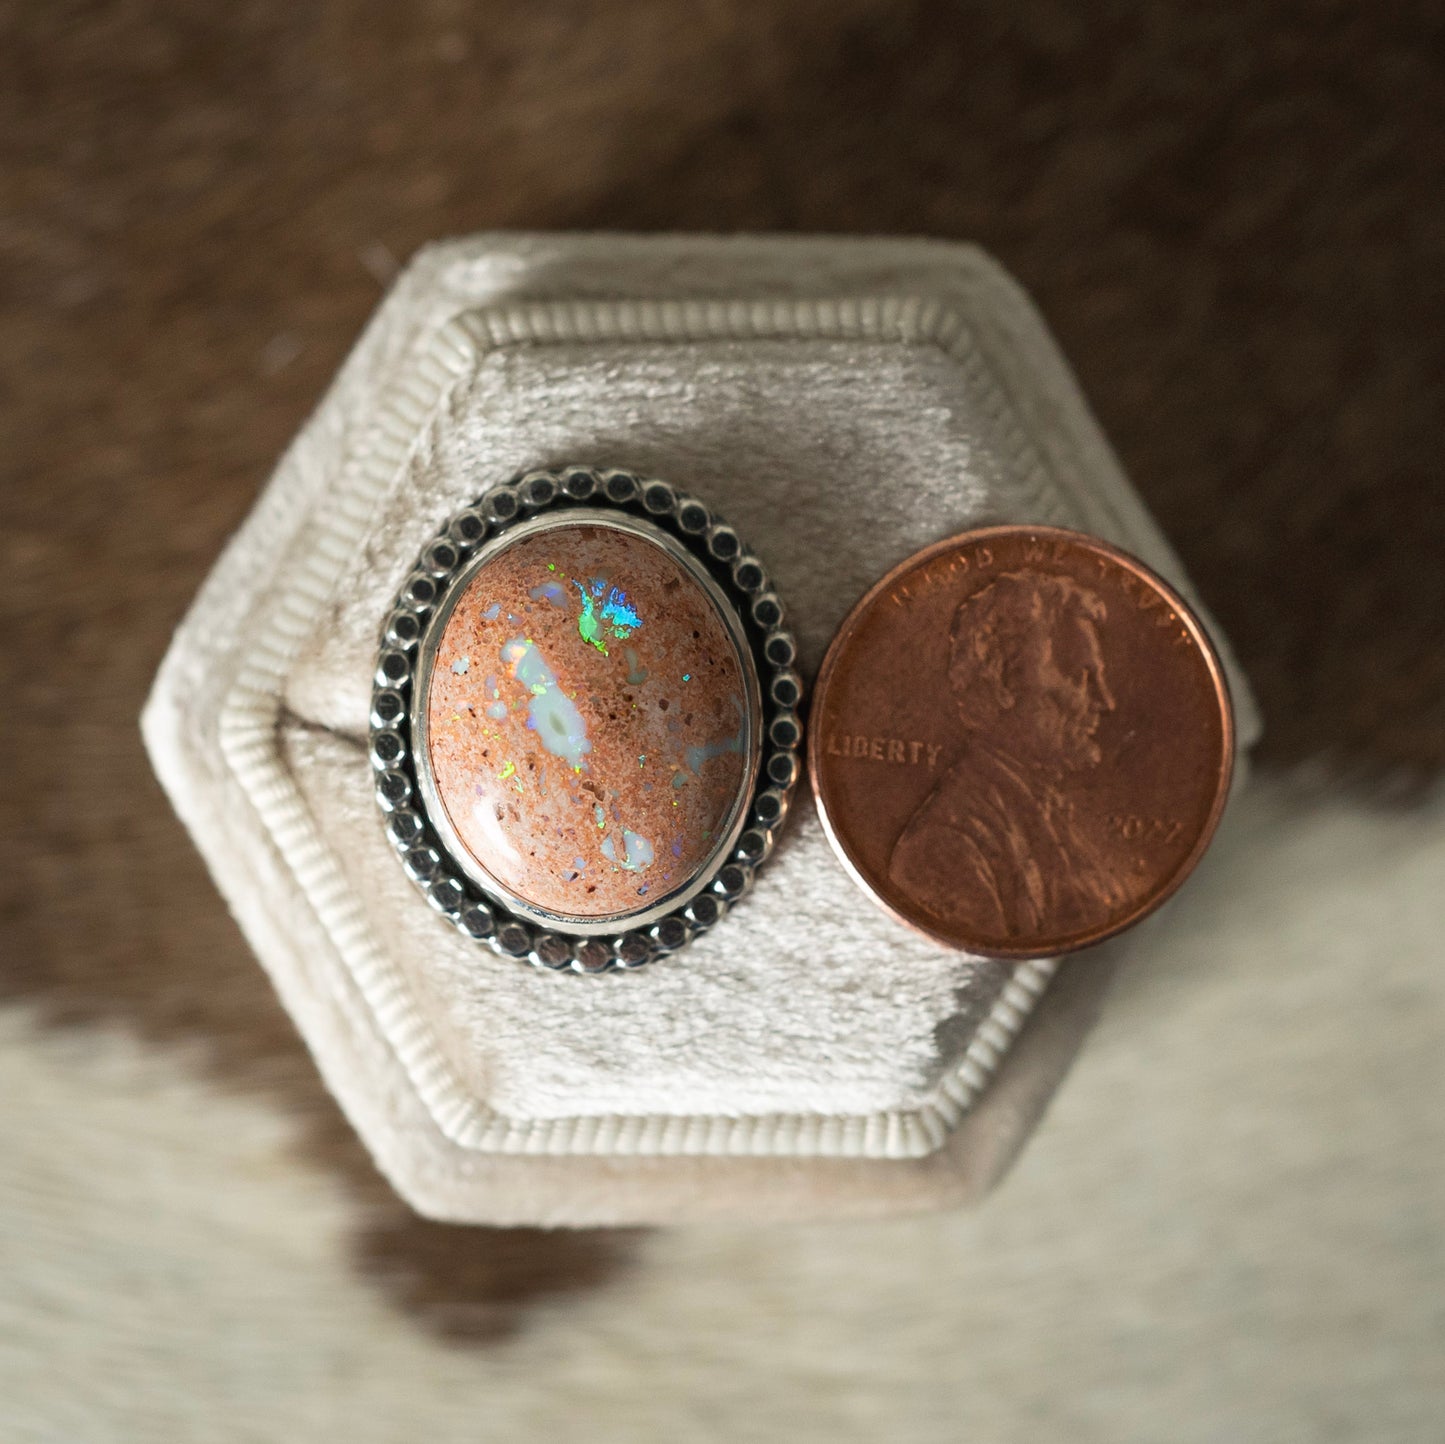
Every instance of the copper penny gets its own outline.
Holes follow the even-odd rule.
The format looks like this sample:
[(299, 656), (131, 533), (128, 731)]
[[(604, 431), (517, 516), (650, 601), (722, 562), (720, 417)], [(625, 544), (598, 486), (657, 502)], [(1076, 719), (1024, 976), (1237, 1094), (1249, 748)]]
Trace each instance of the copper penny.
[(1201, 625), (1176, 592), (1136, 559), (1092, 537), (1055, 528), (1011, 526), (978, 530), (934, 544), (893, 569), (856, 604), (829, 647), (814, 693), (810, 774), (823, 824), (837, 852), (858, 883), (886, 912), (943, 943), (983, 956), (1017, 958), (1051, 956), (1091, 945), (1133, 924), (1164, 901), (1190, 872), (1211, 840), (1228, 792), (1235, 750), (1232, 714), (1223, 668)]

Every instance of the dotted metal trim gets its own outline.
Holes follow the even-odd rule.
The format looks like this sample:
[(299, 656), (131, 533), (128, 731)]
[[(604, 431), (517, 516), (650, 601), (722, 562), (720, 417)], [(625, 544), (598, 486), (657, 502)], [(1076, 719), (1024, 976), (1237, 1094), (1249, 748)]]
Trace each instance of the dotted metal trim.
[[(428, 903), (466, 935), (496, 953), (550, 970), (592, 974), (637, 968), (684, 947), (692, 938), (714, 926), (750, 890), (755, 872), (770, 856), (800, 775), (802, 681), (794, 666), (798, 649), (762, 562), (744, 547), (737, 533), (701, 501), (657, 479), (645, 479), (627, 471), (571, 465), (552, 470), (533, 470), (490, 490), (454, 514), (427, 544), (400, 588), (383, 627), (373, 683), (369, 751), (388, 839)], [(426, 628), (477, 547), (540, 512), (619, 510), (654, 524), (701, 562), (738, 613), (758, 676), (763, 702), (763, 753), (741, 833), (732, 848), (715, 864), (703, 890), (650, 925), (613, 936), (576, 936), (520, 918), (497, 898), (483, 892), (454, 861), (429, 819), (418, 782), (411, 732), (409, 699)]]

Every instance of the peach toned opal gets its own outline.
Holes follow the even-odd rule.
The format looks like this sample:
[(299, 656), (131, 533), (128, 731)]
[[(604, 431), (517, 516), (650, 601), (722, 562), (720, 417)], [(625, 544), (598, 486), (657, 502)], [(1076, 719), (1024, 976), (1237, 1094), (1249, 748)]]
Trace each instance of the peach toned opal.
[(429, 759), (436, 795), (460, 844), (484, 873), (518, 899), (548, 913), (590, 921), (644, 912), (688, 886), (725, 840), (750, 784), (751, 673), (716, 602), (697, 577), (658, 540), (602, 522), (568, 517), (500, 548), (468, 579), (443, 628), (426, 693)]

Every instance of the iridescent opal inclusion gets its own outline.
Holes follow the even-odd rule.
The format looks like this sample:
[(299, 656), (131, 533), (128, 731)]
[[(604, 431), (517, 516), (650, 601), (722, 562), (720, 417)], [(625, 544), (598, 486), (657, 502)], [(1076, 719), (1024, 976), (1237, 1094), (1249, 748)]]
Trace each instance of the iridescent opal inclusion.
[(482, 560), (446, 618), (426, 686), (427, 754), (435, 793), (458, 842), (486, 877), (532, 908), (564, 918), (599, 920), (644, 912), (687, 887), (712, 858), (737, 814), (749, 785), (754, 717), (749, 665), (712, 594), (678, 557), (647, 533), (597, 521), (572, 519), (518, 537)]

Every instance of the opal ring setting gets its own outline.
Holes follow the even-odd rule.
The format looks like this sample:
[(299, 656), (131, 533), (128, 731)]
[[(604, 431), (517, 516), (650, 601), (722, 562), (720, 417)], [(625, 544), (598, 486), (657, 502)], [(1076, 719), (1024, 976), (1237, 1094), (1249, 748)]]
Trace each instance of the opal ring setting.
[(566, 466), (531, 472), (486, 492), (452, 516), (423, 549), (384, 623), (373, 684), (370, 745), (376, 792), (392, 847), (430, 905), (467, 935), (497, 952), (550, 969), (594, 973), (640, 966), (710, 928), (744, 895), (771, 852), (800, 773), (802, 687), (783, 607), (761, 562), (705, 503), (666, 484), (619, 470)]

